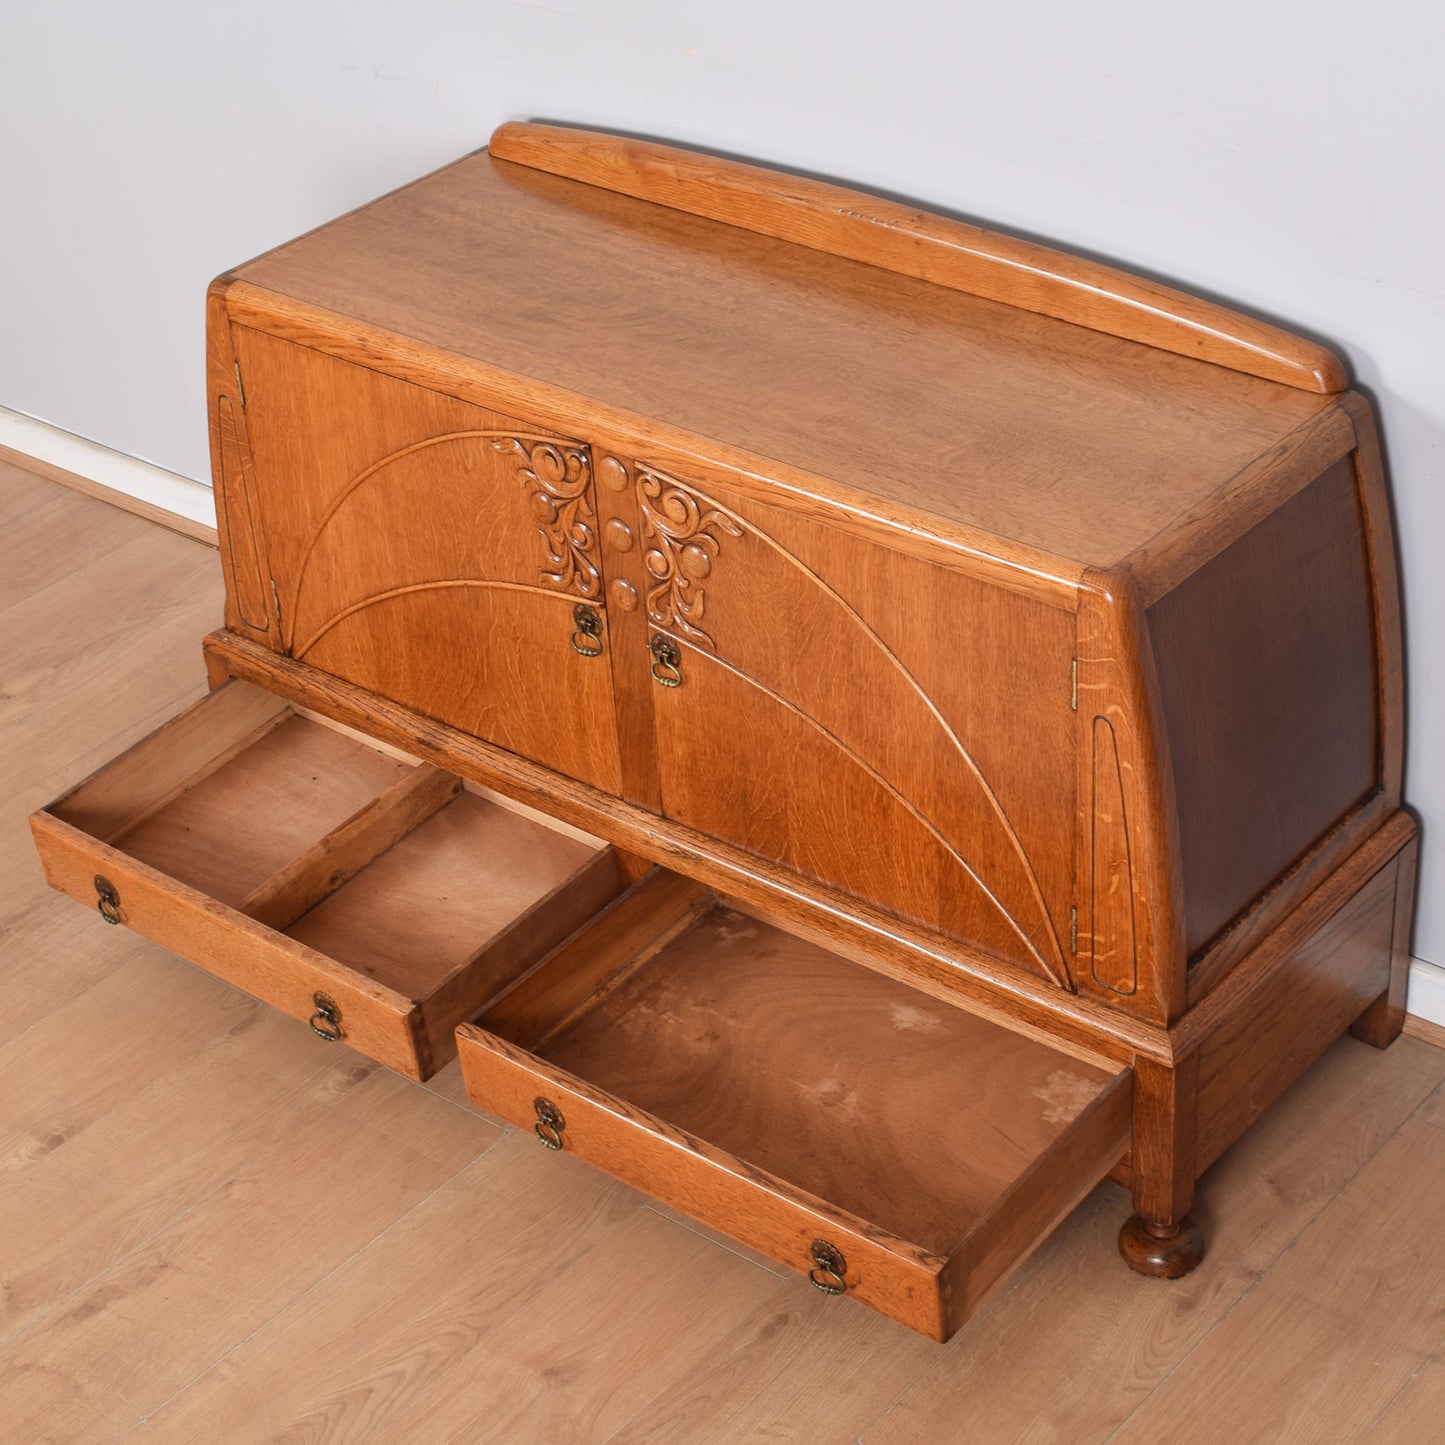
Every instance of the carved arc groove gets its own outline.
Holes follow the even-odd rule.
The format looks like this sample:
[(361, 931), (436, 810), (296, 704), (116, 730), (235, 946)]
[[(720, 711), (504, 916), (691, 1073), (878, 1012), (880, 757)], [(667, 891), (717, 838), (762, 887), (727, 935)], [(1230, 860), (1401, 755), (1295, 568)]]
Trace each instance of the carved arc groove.
[(1069, 989), (1071, 984), (1043, 955), (1037, 945), (966, 859), (930, 820), (893, 784), (846, 743), (816, 719), (759, 681), (720, 657), (706, 652), (684, 639), (684, 645), (760, 692), (815, 731), (878, 784), (919, 823), (968, 875), (1051, 980), (1062, 988)]
[(567, 602), (569, 597), (552, 589), (534, 585), (487, 579), (451, 579), (396, 587), (364, 598), (339, 611), (310, 636), (304, 646), (292, 653), (300, 661), (329, 632), (354, 614), (398, 597), (427, 591), (461, 589), (487, 589), (525, 592)]
[[(751, 534), (819, 588), (882, 655), (928, 710), (969, 771), (999, 822), (1021, 864), (1055, 957), (1045, 970), (1057, 981), (1066, 974), (1062, 944), (1033, 866), (1003, 806), (978, 765), (921, 684), (869, 624), (833, 587), (773, 537), (694, 487), (684, 484), (653, 467), (639, 469), (690, 496), (694, 507), (731, 522), (737, 530), (730, 533), (736, 536)], [(1038, 954), (1037, 946), (1030, 941), (1030, 949)]]
[(336, 496), (322, 517), (302, 553), (291, 598), (290, 628), (285, 645), (294, 657), (295, 628), (309, 565), (322, 537), (337, 515), (358, 490), (386, 468), (408, 456), (435, 447), (459, 441), (476, 440), (525, 443), (532, 442), (585, 450), (580, 444), (565, 439), (499, 429), (470, 429), (437, 435), (405, 446), (373, 462), (349, 481)]

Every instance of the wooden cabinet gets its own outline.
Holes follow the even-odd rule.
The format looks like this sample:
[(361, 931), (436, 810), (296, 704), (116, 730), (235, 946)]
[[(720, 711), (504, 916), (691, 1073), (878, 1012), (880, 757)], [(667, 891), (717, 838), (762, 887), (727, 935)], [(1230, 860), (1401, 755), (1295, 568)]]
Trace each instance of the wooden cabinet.
[(36, 840), (55, 886), (297, 1016), (419, 1078), (458, 1052), (471, 1096), (497, 1114), (925, 1333), (945, 1338), (1105, 1173), (1134, 1190), (1120, 1246), (1135, 1269), (1175, 1276), (1198, 1262), (1202, 1240), (1187, 1216), (1197, 1176), (1346, 1028), (1381, 1046), (1400, 1031), (1416, 830), (1401, 804), (1400, 625), (1388, 509), (1371, 414), (1329, 352), (1260, 323), (1075, 258), (824, 185), (618, 139), (524, 125), (474, 155), (224, 276), (209, 295), (209, 386), (227, 617), (205, 644), (215, 692), (35, 819)]

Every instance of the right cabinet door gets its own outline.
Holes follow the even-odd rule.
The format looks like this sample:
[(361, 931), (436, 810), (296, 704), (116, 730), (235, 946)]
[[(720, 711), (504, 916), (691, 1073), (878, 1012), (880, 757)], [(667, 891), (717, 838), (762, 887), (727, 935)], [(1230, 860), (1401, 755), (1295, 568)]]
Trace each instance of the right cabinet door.
[(770, 506), (639, 466), (634, 468), (644, 612), (649, 631), (661, 798), (664, 813), (1069, 987), (1075, 827), (1075, 714), (1070, 703), (1075, 619), (1066, 612)]

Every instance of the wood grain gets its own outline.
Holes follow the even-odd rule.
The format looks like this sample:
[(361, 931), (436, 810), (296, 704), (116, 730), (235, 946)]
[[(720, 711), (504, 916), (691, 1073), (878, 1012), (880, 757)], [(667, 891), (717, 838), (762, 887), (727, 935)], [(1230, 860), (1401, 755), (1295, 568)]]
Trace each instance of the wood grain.
[(917, 211), (865, 193), (739, 162), (614, 135), (540, 124), (508, 123), (494, 132), (488, 147), (493, 157), (583, 182), (1038, 313), (1312, 391), (1339, 392), (1348, 384), (1343, 365), (1329, 350), (1248, 317), (1095, 262), (946, 217)]
[[(539, 1094), (562, 1108), (564, 1145), (622, 1177), (798, 1268), (808, 1268), (810, 1238), (825, 1237), (844, 1250), (851, 1292), (919, 1329), (945, 1337), (1122, 1152), (1127, 1131), (1128, 1083), (1002, 1032), (728, 909), (715, 909), (602, 991), (595, 1003), (542, 1043), (536, 1059), (489, 1032), (491, 1017), (460, 1031), (463, 1071), (474, 1100), (525, 1127), (532, 1123)], [(949, 1254), (955, 1261), (935, 1283), (936, 1259)], [(563, 995), (558, 1008), (575, 1010), (574, 998)], [(938, 1126), (919, 1128), (922, 1109)]]
[[(1214, 1159), (1341, 1032), (1388, 983), (1398, 863), (1390, 863), (1324, 921), (1255, 988), (1248, 1011), (1241, 1010), (1209, 1037), (1199, 1050), (1199, 1154), (1201, 1167)], [(1312, 987), (1302, 991), (1298, 979), (1307, 975)]]
[(347, 1052), (299, 1049), (296, 1024), (262, 1008), (244, 1013), (230, 1029), (129, 1096), (93, 1126), (0, 1189), (0, 1217), (15, 1265), (7, 1271), (8, 1288), (0, 1305), (0, 1339), (14, 1335), (100, 1271), (124, 1257), (161, 1227), (230, 1179), (245, 1160), (291, 1132), (308, 1110), (322, 1110), (369, 1071)]
[(1016, 1030), (1047, 1033), (1064, 1047), (1126, 1061), (1138, 1053), (1168, 1057), (1168, 1043), (1157, 1033), (1118, 1011), (1066, 993), (863, 903), (779, 868), (694, 829), (666, 821), (324, 674), (224, 632), (207, 637), (206, 648), (225, 659), (227, 669), (323, 716), (366, 731), (436, 765), (497, 789), (588, 831), (774, 914), (800, 933), (936, 996), (952, 1001), (966, 1000), (968, 1008)]
[[(1432, 1152), (1419, 1132), (1404, 1138), (1300, 1272), (1333, 1294), (1325, 1304), (1287, 1280), (1241, 1374), (1229, 1349), (1200, 1348), (1289, 1265), (1291, 1243), (1410, 1118), (1437, 1137), (1445, 1052), (1405, 1037), (1381, 1053), (1348, 1040), (1335, 1045), (1203, 1178), (1196, 1205), (1214, 1249), (1195, 1275), (1167, 1286), (1130, 1275), (1111, 1247), (1125, 1197), (1105, 1185), (945, 1350), (880, 1316), (788, 1281), (739, 1306), (716, 1331), (695, 1289), (727, 1250), (691, 1230), (682, 1249), (685, 1310), (662, 1305), (671, 1352), (634, 1390), (626, 1380), (651, 1339), (645, 1319), (615, 1324), (636, 1254), (609, 1255), (616, 1227), (638, 1204), (632, 1193), (518, 1131), (390, 1225), (368, 1194), (368, 1178), (405, 1182), (395, 1159), (421, 1128), (380, 1149), (363, 1145), (373, 1105), (355, 1086), (412, 1089), (341, 1052), (320, 1053), (301, 1024), (274, 1017), (42, 887), (21, 819), (202, 690), (195, 630), (219, 610), (213, 553), (124, 516), (118, 525), (143, 528), (109, 553), (74, 558), (37, 538), (38, 588), (10, 608), (1, 753), (15, 783), (0, 798), (0, 853), (7, 861), (0, 921), (0, 1037), (35, 1035), (7, 1057), (0, 1123), (24, 1198), (0, 1186), (7, 1241), (31, 1262), (13, 1287), (36, 1323), (7, 1346), (8, 1385), (46, 1391), (45, 1366), (66, 1365), (53, 1395), (69, 1438), (112, 1437), (114, 1397), (90, 1389), (190, 1370), (203, 1372), (126, 1437), (132, 1441), (268, 1440), (287, 1433), (359, 1441), (385, 1424), (394, 1436), (427, 1440), (430, 1420), (475, 1422), (479, 1403), (503, 1391), (537, 1409), (525, 1369), (557, 1363), (547, 1389), (565, 1418), (613, 1421), (610, 1401), (623, 1389), (638, 1438), (671, 1439), (696, 1420), (716, 1439), (866, 1437), (871, 1445), (956, 1438), (1104, 1441), (1189, 1361), (1188, 1399), (1138, 1427), (1160, 1439), (1235, 1400), (1272, 1422), (1276, 1395), (1301, 1438), (1331, 1439), (1342, 1417), (1384, 1441), (1417, 1440), (1434, 1424), (1438, 1354), (1382, 1318), (1402, 1297), (1401, 1328), (1416, 1329), (1442, 1222)], [(288, 1306), (283, 1266), (311, 1239), (358, 1239), (371, 1220), (375, 1237)], [(77, 1323), (60, 1298), (100, 1302), (96, 1272), (115, 1268), (144, 1317), (131, 1326), (121, 1302)], [(1195, 1045), (1235, 1009), (1228, 978), (1182, 1020), (1178, 1043)], [(247, 1203), (257, 1188), (294, 1223), (272, 1247), (256, 1249)], [(524, 1374), (509, 1336), (493, 1351), (496, 1330), (551, 1286), (550, 1301), (519, 1335)], [(1308, 1356), (1313, 1342), (1331, 1370), (1323, 1390), (1316, 1370), (1302, 1388), (1270, 1370)], [(342, 1109), (346, 1185), (328, 1178), (326, 1130)], [(228, 1000), (240, 1027), (206, 1034), (207, 998)], [(570, 1267), (590, 1251), (597, 1267), (584, 1309)], [(1381, 1360), (1407, 1345), (1418, 1365), (1385, 1380)], [(206, 1224), (225, 1223), (239, 1247), (212, 1254)], [(580, 1343), (613, 1329), (623, 1340), (613, 1358)], [(187, 1342), (195, 1332), (213, 1353), (246, 1336), (209, 1368)], [(138, 1278), (173, 1245), (185, 1268)], [(558, 1415), (523, 1414), (520, 1427), (556, 1431)], [(104, 504), (56, 491), (74, 517)], [(153, 1327), (170, 1317), (199, 1322), (192, 1332)], [(24, 1342), (45, 1342), (28, 1376)], [(1342, 899), (1360, 880), (1347, 869)]]
[(1371, 597), (1354, 469), (1342, 460), (1152, 607), (1148, 623), (1157, 665), (1179, 812), (1187, 949), (1192, 957), (1377, 784), (1376, 682)]
[[(289, 1429), (308, 1430), (319, 1418), (327, 1440), (358, 1443), (389, 1419), (422, 1425), (451, 1391), (452, 1370), (475, 1351), (483, 1363), (496, 1330), (588, 1253), (608, 1241), (638, 1206), (633, 1192), (571, 1160), (546, 1158), (533, 1140), (514, 1132), (283, 1312), (151, 1417), (145, 1439), (188, 1444), (206, 1438), (257, 1444)], [(461, 1398), (475, 1407), (475, 1393)]]
[[(83, 1439), (120, 1431), (155, 1410), (255, 1329), (290, 1304), (483, 1151), (498, 1135), (493, 1125), (435, 1102), (379, 1069), (185, 1213), (69, 1297), (40, 1323), (0, 1352), (0, 1373), (8, 1377), (6, 1424), (18, 1437)], [(333, 1192), (335, 1178), (367, 1178), (367, 1190), (347, 1209), (317, 1210), (315, 1201)], [(129, 1347), (138, 1335), (151, 1341), (144, 1352)]]
[[(1235, 1306), (1286, 1260), (1293, 1241), (1404, 1123), (1445, 1066), (1445, 1054), (1425, 1047), (1376, 1054), (1348, 1040), (1338, 1043), (1299, 1087), (1286, 1096), (1202, 1181), (1199, 1208), (1209, 1230), (1211, 1251), (1200, 1268), (1184, 1279), (1162, 1283), (1125, 1270), (1113, 1247), (1124, 1199), (1117, 1187), (1105, 1184), (1071, 1220), (1038, 1267), (1025, 1273), (1015, 1289), (957, 1337), (942, 1358), (861, 1434), (866, 1445), (929, 1445), (956, 1437), (962, 1420), (979, 1440), (1033, 1440), (1043, 1445), (1100, 1445), (1197, 1350)], [(1291, 1359), (1294, 1332), (1309, 1332), (1314, 1310), (1303, 1304), (1284, 1318), (1268, 1351)], [(1351, 1351), (1336, 1358), (1340, 1373), (1373, 1370), (1370, 1340), (1357, 1332)], [(1323, 1407), (1307, 1417), (1306, 1438), (1331, 1438), (1331, 1418)], [(1214, 1369), (1206, 1373), (1223, 1399), (1232, 1395), (1235, 1377)], [(1172, 1412), (1155, 1423), (1164, 1432), (1190, 1418)], [(1345, 1254), (1374, 1246), (1374, 1225)]]
[[(1330, 403), (1326, 398), (597, 188), (476, 155), (239, 269), (225, 300), (232, 321), (315, 342), (351, 360), (414, 376), (420, 360), (429, 382), (445, 392), (466, 377), (478, 402), (550, 426), (586, 413), (635, 455), (665, 465), (657, 440), (726, 465), (844, 506), (864, 522), (883, 511), (985, 556), (1017, 556), (1048, 573), (1068, 564), (1115, 565)], [(1039, 478), (1048, 477), (1049, 506), (1038, 506)]]
[(413, 769), (246, 896), (238, 905), (239, 911), (272, 929), (285, 930), (449, 802), (461, 790), (461, 779), (423, 764)]
[[(121, 851), (231, 906), (241, 903), (411, 771), (409, 767), (303, 718), (288, 717), (133, 825), (103, 839)], [(73, 814), (84, 827), (90, 815), (82, 809)]]
[(148, 522), (155, 523), (189, 539), (217, 546), (217, 533), (214, 527), (181, 515), (167, 508), (155, 505), (94, 480), (7, 446), (0, 445), (0, 460), (32, 475), (41, 477), (105, 504), (112, 514), (118, 511), (131, 514)]
[[(1432, 1219), (1423, 1202), (1445, 1193), (1445, 1134), (1408, 1122), (1306, 1230), (1286, 1257), (1126, 1424), (1116, 1437), (1122, 1445), (1248, 1437), (1285, 1439), (1311, 1432), (1325, 1419), (1336, 1438), (1353, 1438), (1373, 1422), (1441, 1341), (1440, 1302), (1445, 1285)], [(1366, 1378), (1342, 1367), (1352, 1356), (1361, 1330), (1370, 1337), (1373, 1368)], [(1272, 1348), (1286, 1319), (1294, 1320), (1295, 1349)], [(1398, 1170), (1407, 1154), (1415, 1160), (1410, 1189), (1400, 1189)], [(1232, 1387), (1221, 1395), (1214, 1382), (1229, 1377)], [(1371, 1249), (1357, 1247), (1367, 1231)]]
[(624, 969), (644, 960), (707, 904), (706, 890), (691, 880), (663, 869), (655, 869), (489, 1005), (479, 1021), (488, 1029), (532, 1050), (558, 1028), (566, 1026), (578, 1011), (595, 1000), (602, 986)]
[(1361, 1439), (1369, 1445), (1414, 1445), (1440, 1439), (1441, 1421), (1445, 1419), (1445, 1358), (1437, 1355), (1424, 1363), (1394, 1398)]
[[(579, 601), (604, 612), (589, 448), (505, 415), (484, 410), (245, 328), (233, 333), (248, 391), (246, 416), (253, 463), (244, 484), (226, 484), (262, 517), (281, 621), (279, 647), (323, 669), (604, 788), (616, 789), (619, 767), (608, 659), (581, 657), (570, 643)], [(348, 424), (317, 434), (311, 418), (345, 416)]]

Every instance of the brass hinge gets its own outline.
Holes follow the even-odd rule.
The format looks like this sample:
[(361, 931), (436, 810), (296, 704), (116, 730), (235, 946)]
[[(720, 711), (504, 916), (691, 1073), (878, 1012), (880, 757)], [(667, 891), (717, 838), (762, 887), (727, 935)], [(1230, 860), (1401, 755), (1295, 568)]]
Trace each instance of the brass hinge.
[(1070, 940), (1071, 953), (1077, 955), (1078, 949), (1078, 908), (1075, 904), (1071, 909)]
[(244, 408), (246, 404), (245, 394), (238, 361), (232, 363), (240, 405)]
[(1071, 663), (1071, 710), (1078, 711), (1078, 681), (1079, 665), (1076, 657)]

